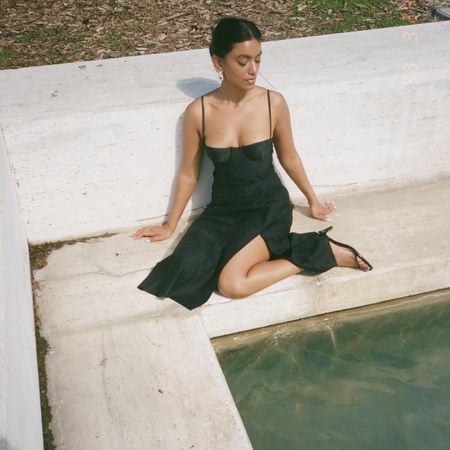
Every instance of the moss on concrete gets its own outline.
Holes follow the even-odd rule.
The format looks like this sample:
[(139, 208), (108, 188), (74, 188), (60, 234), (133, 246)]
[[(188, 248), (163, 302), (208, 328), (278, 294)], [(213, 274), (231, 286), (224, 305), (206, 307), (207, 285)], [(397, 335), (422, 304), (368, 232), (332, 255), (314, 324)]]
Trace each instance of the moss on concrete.
[(53, 242), (46, 242), (39, 244), (28, 244), (30, 262), (32, 291), (36, 346), (38, 369), (40, 396), (42, 421), (44, 445), (44, 450), (55, 450), (56, 448), (52, 431), (50, 427), (52, 416), (47, 394), (47, 377), (45, 363), (47, 354), (50, 347), (47, 340), (40, 332), (41, 322), (38, 311), (36, 294), (40, 288), (39, 283), (34, 277), (34, 271), (41, 269), (47, 265), (48, 257), (51, 252), (59, 249), (66, 245), (72, 245), (79, 242), (84, 242), (101, 237), (110, 237), (118, 233), (106, 233), (101, 235)]

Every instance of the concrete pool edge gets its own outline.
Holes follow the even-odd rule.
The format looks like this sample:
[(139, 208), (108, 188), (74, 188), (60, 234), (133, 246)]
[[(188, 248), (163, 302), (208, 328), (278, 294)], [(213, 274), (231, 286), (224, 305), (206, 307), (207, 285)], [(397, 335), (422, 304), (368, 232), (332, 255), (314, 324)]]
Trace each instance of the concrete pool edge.
[(439, 303), (443, 301), (450, 301), (450, 287), (437, 290), (410, 295), (408, 296), (350, 308), (345, 310), (339, 310), (306, 317), (288, 322), (279, 323), (245, 331), (238, 332), (211, 338), (214, 350), (217, 353), (228, 348), (235, 348), (248, 345), (267, 336), (271, 336), (281, 328), (295, 326), (296, 323), (302, 323), (305, 327), (326, 326), (336, 318), (343, 322), (350, 322), (355, 318), (362, 317), (376, 313), (379, 314), (389, 314), (390, 310), (406, 308), (421, 308), (425, 303)]
[[(448, 362), (450, 329), (450, 288), (430, 293), (392, 300), (377, 304), (323, 315), (215, 339), (213, 344), (253, 445), (258, 449), (270, 449), (273, 442), (282, 442), (279, 448), (338, 449), (361, 448), (446, 449), (450, 417), (449, 388), (450, 366)], [(374, 443), (375, 436), (380, 436), (381, 442)], [(413, 420), (414, 430), (409, 426)]]

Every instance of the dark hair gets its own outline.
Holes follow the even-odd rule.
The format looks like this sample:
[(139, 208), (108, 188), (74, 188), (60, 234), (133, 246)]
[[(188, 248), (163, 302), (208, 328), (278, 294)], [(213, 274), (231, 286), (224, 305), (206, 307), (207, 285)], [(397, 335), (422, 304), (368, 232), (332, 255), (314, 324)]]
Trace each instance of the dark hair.
[(212, 30), (212, 38), (209, 48), (210, 56), (215, 55), (222, 58), (233, 49), (234, 44), (253, 39), (257, 39), (260, 43), (262, 40), (262, 34), (254, 22), (241, 18), (232, 16), (228, 16), (221, 19), (217, 22)]

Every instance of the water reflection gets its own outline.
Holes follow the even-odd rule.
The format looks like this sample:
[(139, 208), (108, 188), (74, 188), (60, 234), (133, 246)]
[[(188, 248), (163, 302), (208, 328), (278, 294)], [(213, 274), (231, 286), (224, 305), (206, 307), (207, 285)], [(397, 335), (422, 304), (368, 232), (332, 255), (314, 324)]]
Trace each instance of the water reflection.
[(447, 449), (450, 426), (450, 292), (447, 290), (351, 311), (347, 311), (212, 340), (225, 375), (255, 450), (325, 449), (383, 449), (434, 450)]

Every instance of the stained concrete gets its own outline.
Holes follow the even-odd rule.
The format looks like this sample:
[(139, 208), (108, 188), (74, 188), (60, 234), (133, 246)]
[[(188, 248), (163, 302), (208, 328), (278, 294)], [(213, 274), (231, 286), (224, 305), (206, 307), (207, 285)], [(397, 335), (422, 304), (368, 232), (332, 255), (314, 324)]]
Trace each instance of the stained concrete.
[[(110, 237), (98, 238), (63, 247), (49, 254), (48, 265), (34, 273), (39, 283), (38, 306), (42, 332), (50, 345), (46, 368), (49, 381), (49, 398), (53, 415), (52, 428), (58, 448), (70, 449), (87, 448), (139, 448), (145, 441), (147, 448), (176, 449), (180, 448), (223, 449), (251, 448), (245, 431), (210, 342), (210, 338), (324, 313), (440, 289), (450, 286), (450, 239), (447, 232), (450, 225), (450, 180), (442, 179), (401, 189), (359, 192), (332, 197), (336, 205), (329, 236), (355, 246), (374, 266), (374, 271), (366, 272), (348, 268), (335, 268), (319, 276), (294, 275), (244, 299), (230, 300), (215, 292), (206, 304), (191, 312), (169, 298), (162, 300), (136, 288), (139, 283), (159, 260), (170, 253), (188, 225), (184, 221), (170, 239), (151, 243), (131, 238), (132, 229)], [(329, 224), (304, 216), (305, 206), (300, 200), (295, 200), (293, 232), (321, 230)]]

